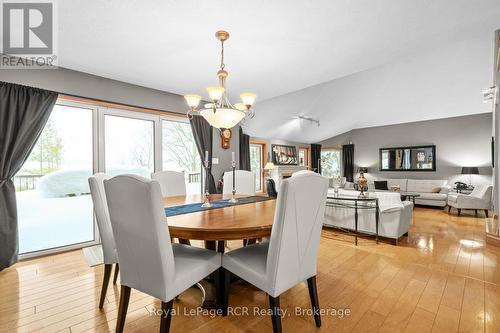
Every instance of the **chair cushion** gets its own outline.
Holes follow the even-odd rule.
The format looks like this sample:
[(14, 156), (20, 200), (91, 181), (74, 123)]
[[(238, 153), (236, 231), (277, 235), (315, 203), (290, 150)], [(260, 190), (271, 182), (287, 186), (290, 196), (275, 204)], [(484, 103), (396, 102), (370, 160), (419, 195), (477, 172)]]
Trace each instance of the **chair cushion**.
[(377, 190), (388, 190), (388, 182), (386, 181), (374, 181), (374, 188)]
[(222, 258), (222, 266), (236, 275), (257, 287), (263, 290), (267, 290), (266, 281), (266, 272), (267, 256), (269, 245), (268, 241), (259, 243), (233, 250), (224, 254)]
[(166, 296), (167, 300), (171, 299), (178, 295), (213, 272), (221, 266), (221, 254), (217, 252), (183, 244), (172, 244), (172, 248), (173, 252), (175, 269), (175, 282), (168, 291), (171, 294)]
[(407, 184), (407, 192), (426, 193), (432, 193), (432, 189), (436, 187), (441, 187), (446, 185), (447, 181), (445, 180), (438, 180), (418, 179), (408, 179)]
[(457, 202), (458, 196), (458, 194), (456, 193), (451, 193), (449, 194), (448, 195), (448, 202)]
[(443, 193), (420, 193), (420, 196), (416, 199), (429, 200), (439, 200), (444, 201), (447, 199), (447, 195)]

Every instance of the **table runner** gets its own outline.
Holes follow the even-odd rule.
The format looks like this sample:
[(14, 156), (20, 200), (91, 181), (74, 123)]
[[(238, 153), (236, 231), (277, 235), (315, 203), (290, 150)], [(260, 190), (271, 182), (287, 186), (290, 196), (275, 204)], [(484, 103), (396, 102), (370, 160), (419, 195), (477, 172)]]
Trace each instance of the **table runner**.
[(228, 202), (228, 199), (224, 199), (211, 201), (212, 207), (201, 207), (202, 203), (195, 203), (176, 206), (169, 207), (165, 208), (165, 213), (167, 217), (197, 212), (228, 207), (257, 202), (265, 201), (274, 199), (276, 198), (272, 198), (263, 196), (252, 196), (246, 197), (238, 198), (239, 202), (237, 203), (232, 203)]

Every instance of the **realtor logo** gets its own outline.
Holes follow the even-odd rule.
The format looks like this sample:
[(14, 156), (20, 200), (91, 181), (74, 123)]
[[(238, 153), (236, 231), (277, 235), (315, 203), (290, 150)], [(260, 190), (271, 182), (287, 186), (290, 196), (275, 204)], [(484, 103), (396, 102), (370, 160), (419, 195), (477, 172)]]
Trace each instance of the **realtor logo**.
[(31, 2), (9, 1), (2, 1), (2, 58), (0, 63), (0, 67), (7, 68), (18, 68), (22, 67), (37, 68), (47, 67), (55, 65), (55, 35), (56, 29), (54, 3), (49, 1), (43, 1), (37, 2), (32, 0)]

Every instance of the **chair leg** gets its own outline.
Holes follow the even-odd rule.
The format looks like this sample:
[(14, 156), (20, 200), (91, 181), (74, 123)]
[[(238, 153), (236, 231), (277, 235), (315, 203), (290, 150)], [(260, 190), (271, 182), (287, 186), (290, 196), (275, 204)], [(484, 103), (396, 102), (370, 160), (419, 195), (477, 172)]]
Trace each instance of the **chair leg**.
[(489, 212), (486, 208), (484, 211), (486, 218), (490, 217), (489, 216)]
[(162, 313), (161, 317), (160, 328), (160, 333), (168, 333), (170, 329), (171, 317), (172, 314), (173, 300), (168, 301), (170, 302), (161, 302)]
[(457, 210), (457, 216), (460, 216), (461, 212), (461, 210), (459, 207)]
[(114, 274), (113, 283), (115, 286), (116, 284), (119, 273), (119, 264), (117, 264), (119, 263), (115, 264)]
[(317, 291), (316, 276), (313, 276), (307, 280), (311, 304), (314, 315), (315, 323), (317, 327), (321, 327), (321, 323), (320, 310), (318, 296)]
[(475, 214), (476, 218), (478, 214), (478, 210), (476, 209), (475, 209)]
[(448, 213), (450, 213), (451, 212), (451, 208), (453, 207), (449, 206), (448, 207)]
[(281, 311), (280, 307), (279, 296), (277, 297), (273, 297), (269, 295), (269, 300), (271, 312), (271, 315), (273, 330), (274, 333), (280, 333), (282, 332), (281, 321)]
[(186, 239), (179, 238), (178, 240), (180, 244), (189, 245), (191, 245), (190, 240)]
[(101, 290), (101, 294), (99, 304), (99, 309), (102, 309), (105, 300), (107, 289), (109, 284), (110, 276), (111, 276), (112, 264), (105, 264), (104, 267), (104, 273), (103, 282)]
[(130, 297), (131, 288), (127, 286), (122, 285), (121, 288), (119, 305), (118, 314), (115, 333), (122, 333), (124, 328), (127, 311)]

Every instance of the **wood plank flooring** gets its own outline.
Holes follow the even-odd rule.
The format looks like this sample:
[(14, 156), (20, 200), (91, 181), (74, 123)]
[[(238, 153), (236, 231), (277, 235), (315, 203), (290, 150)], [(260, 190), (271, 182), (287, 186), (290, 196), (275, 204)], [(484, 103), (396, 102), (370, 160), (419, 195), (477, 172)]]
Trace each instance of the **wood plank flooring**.
[[(485, 244), (485, 218), (475, 218), (471, 212), (463, 212), (464, 216), (458, 217), (439, 209), (416, 207), (409, 237), (403, 238), (397, 246), (386, 243), (376, 244), (372, 239), (360, 239), (359, 247), (354, 246), (352, 237), (329, 229), (324, 229), (319, 254), (317, 280), (320, 306), (331, 313), (322, 317), (323, 326), (318, 330), (310, 313), (296, 313), (296, 308), (310, 310), (307, 285), (297, 286), (282, 295), (281, 305), (288, 312), (283, 321), (283, 332), (500, 332), (500, 249)], [(109, 287), (104, 310), (97, 309), (104, 267), (91, 268), (86, 265), (81, 250), (21, 262), (10, 268), (0, 272), (0, 332), (111, 332), (115, 328), (119, 295), (119, 284)], [(172, 321), (172, 332), (273, 332), (269, 316), (253, 313), (268, 308), (266, 295), (246, 283), (241, 282), (232, 285), (230, 303), (235, 312), (248, 309), (249, 313), (240, 315), (235, 313), (225, 318), (209, 313), (190, 315), (187, 311), (198, 311), (199, 290), (191, 289), (182, 294), (174, 303), (175, 314)], [(132, 291), (126, 324), (126, 332), (158, 332), (159, 318), (152, 312), (161, 305), (158, 301), (142, 293)], [(241, 242), (233, 242), (230, 247), (240, 246)]]

